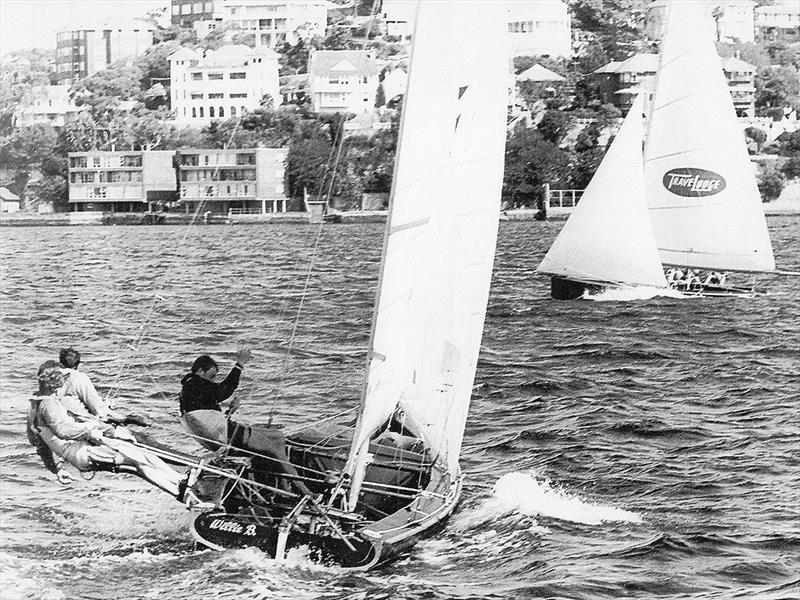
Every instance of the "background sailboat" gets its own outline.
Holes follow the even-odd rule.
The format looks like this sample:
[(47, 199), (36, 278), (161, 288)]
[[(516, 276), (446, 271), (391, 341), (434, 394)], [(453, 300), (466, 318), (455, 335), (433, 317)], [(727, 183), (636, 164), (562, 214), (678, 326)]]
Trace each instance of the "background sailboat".
[(645, 152), (645, 178), (647, 201), (661, 259), (663, 264), (726, 271), (774, 271), (775, 262), (753, 167), (748, 155), (742, 130), (738, 123), (729, 88), (706, 22), (710, 17), (707, 3), (692, 1), (673, 1), (668, 6), (668, 13)]
[(580, 298), (587, 290), (596, 292), (607, 287), (642, 286), (665, 288), (666, 284), (645, 200), (644, 169), (642, 151), (643, 127), (643, 96), (639, 95), (631, 108), (611, 146), (604, 157), (583, 196), (536, 271), (551, 276), (551, 295), (558, 299)]

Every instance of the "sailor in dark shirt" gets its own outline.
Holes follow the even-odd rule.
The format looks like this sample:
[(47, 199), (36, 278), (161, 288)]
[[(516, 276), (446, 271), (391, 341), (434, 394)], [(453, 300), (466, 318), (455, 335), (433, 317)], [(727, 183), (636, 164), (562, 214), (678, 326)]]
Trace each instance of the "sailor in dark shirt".
[(302, 495), (312, 494), (299, 478), (298, 473), (287, 459), (285, 439), (280, 429), (267, 425), (248, 425), (236, 422), (229, 417), (239, 408), (239, 399), (233, 399), (226, 411), (222, 412), (221, 403), (230, 398), (238, 386), (243, 367), (251, 358), (250, 350), (244, 349), (237, 354), (237, 361), (228, 376), (220, 383), (213, 382), (218, 373), (218, 366), (210, 356), (204, 355), (195, 360), (189, 373), (181, 379), (180, 407), (183, 423), (193, 437), (203, 446), (213, 451), (227, 445), (274, 459), (274, 467), (290, 476), (292, 486)]

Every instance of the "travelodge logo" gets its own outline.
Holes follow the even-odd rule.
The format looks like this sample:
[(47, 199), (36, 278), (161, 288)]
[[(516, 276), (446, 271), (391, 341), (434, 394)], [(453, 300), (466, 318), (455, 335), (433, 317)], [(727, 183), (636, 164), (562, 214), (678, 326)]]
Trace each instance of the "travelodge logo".
[(663, 175), (663, 185), (669, 191), (677, 195), (687, 197), (701, 197), (714, 195), (725, 189), (726, 185), (725, 179), (719, 174), (706, 170), (686, 167), (673, 169)]

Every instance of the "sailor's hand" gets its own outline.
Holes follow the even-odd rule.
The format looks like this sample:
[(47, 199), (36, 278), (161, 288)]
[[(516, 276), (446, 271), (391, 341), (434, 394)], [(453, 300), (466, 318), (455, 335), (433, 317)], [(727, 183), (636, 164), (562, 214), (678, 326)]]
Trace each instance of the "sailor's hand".
[(72, 476), (67, 470), (63, 468), (59, 468), (56, 474), (57, 480), (63, 485), (69, 485), (73, 480)]
[(252, 355), (251, 351), (247, 348), (241, 348), (237, 353), (236, 361), (243, 366), (252, 359)]
[(239, 398), (236, 398), (232, 399), (229, 407), (227, 411), (226, 410), (226, 414), (231, 415), (240, 407), (241, 402)]

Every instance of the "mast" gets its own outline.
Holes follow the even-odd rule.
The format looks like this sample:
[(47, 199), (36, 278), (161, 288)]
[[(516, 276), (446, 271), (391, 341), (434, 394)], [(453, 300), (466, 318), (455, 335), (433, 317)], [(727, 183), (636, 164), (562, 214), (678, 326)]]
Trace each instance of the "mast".
[(708, 3), (696, 1), (672, 1), (669, 5), (645, 153), (645, 178), (648, 204), (661, 259), (666, 264), (718, 270), (774, 271), (775, 263), (753, 165), (749, 159), (742, 129), (738, 123), (729, 88), (713, 43)]
[(496, 241), (504, 156), (508, 59), (505, 47), (505, 16), (503, 4), (489, 0), (462, 2), (425, 2), (419, 3), (386, 234), (361, 409), (346, 469), (353, 478), (350, 503), (353, 508), (367, 462), (369, 438), (400, 408), (407, 428), (422, 439), (433, 456), (455, 475), (477, 360), (487, 301)]
[(588, 283), (666, 287), (665, 280), (645, 200), (644, 167), (642, 151), (644, 97), (639, 94), (581, 199), (537, 269), (540, 273)]

